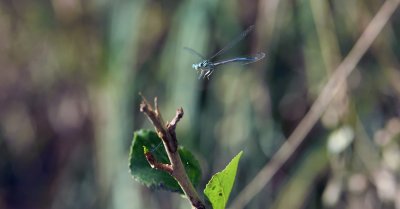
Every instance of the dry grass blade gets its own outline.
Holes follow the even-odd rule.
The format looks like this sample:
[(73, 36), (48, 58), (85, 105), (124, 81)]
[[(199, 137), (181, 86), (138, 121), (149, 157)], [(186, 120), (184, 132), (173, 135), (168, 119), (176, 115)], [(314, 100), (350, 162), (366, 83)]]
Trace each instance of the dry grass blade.
[(303, 141), (305, 137), (321, 116), (326, 109), (328, 105), (344, 83), (349, 75), (381, 31), (398, 6), (400, 0), (387, 0), (382, 6), (362, 34), (350, 52), (337, 68), (325, 86), (307, 114), (285, 143), (279, 149), (268, 164), (264, 166), (252, 181), (244, 188), (231, 205), (230, 209), (242, 208), (266, 185), (281, 166), (287, 161), (297, 148)]

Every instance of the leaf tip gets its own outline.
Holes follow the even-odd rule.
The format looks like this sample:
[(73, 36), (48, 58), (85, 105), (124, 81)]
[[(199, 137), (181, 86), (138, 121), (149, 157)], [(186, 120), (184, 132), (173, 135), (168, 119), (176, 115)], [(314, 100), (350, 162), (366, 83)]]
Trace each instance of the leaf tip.
[(150, 152), (148, 148), (145, 146), (143, 146), (144, 154), (148, 154)]

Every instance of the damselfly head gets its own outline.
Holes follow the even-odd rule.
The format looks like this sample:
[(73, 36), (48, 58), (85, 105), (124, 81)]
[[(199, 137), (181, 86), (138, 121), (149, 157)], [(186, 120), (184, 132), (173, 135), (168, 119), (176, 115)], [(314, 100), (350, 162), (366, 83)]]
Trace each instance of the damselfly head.
[(193, 68), (196, 70), (200, 70), (204, 68), (208, 65), (208, 61), (206, 60), (205, 60), (201, 62), (196, 64), (193, 64), (192, 67)]
[(192, 68), (196, 70), (198, 70), (199, 66), (199, 64), (192, 64)]

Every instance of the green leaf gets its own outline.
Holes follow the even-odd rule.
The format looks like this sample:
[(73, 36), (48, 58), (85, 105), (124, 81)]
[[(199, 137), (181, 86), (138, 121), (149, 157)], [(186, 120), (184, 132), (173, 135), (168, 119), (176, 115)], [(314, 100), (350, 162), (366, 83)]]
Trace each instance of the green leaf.
[(228, 200), (231, 191), (233, 186), (238, 166), (239, 160), (242, 154), (242, 150), (240, 153), (236, 155), (226, 167), (223, 171), (216, 173), (211, 179), (206, 186), (204, 193), (208, 198), (212, 205), (213, 209), (224, 209)]
[[(183, 194), (183, 192), (175, 179), (167, 173), (163, 171), (151, 168), (144, 155), (144, 151), (150, 151), (158, 162), (165, 163), (170, 163), (164, 148), (163, 145), (157, 146), (162, 142), (154, 131), (146, 130), (135, 131), (130, 152), (129, 165), (130, 171), (134, 179), (142, 183), (148, 187), (156, 189), (162, 189)], [(178, 149), (181, 159), (189, 178), (194, 186), (197, 186), (201, 177), (201, 171), (199, 163), (190, 151), (180, 146)]]

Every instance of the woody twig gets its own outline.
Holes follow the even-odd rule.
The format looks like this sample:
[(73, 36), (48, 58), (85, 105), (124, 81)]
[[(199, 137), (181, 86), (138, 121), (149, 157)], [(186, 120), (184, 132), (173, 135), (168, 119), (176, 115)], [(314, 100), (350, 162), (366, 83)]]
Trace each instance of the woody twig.
[(205, 205), (201, 200), (194, 187), (190, 181), (187, 175), (180, 157), (178, 150), (178, 144), (176, 135), (175, 130), (177, 124), (183, 116), (184, 113), (182, 108), (177, 109), (175, 117), (171, 121), (170, 123), (165, 123), (162, 118), (161, 114), (158, 108), (157, 98), (154, 99), (154, 109), (146, 99), (142, 95), (142, 102), (140, 106), (140, 111), (144, 113), (148, 118), (153, 125), (165, 148), (167, 154), (171, 164), (167, 164), (159, 163), (155, 158), (149, 151), (145, 149), (145, 156), (151, 167), (157, 169), (162, 170), (168, 173), (176, 180), (191, 203), (192, 208), (201, 209), (205, 209)]

